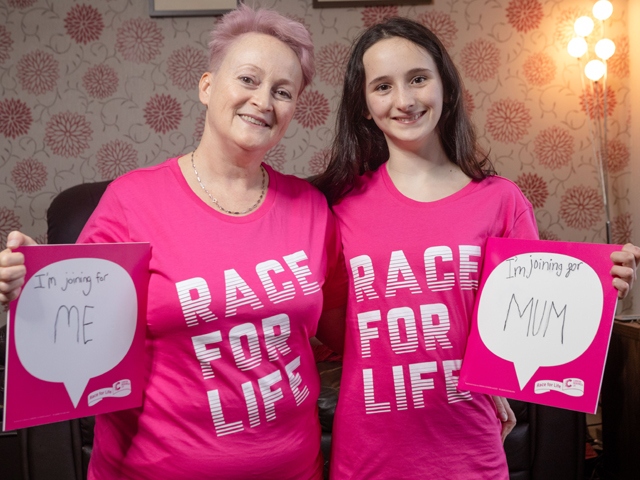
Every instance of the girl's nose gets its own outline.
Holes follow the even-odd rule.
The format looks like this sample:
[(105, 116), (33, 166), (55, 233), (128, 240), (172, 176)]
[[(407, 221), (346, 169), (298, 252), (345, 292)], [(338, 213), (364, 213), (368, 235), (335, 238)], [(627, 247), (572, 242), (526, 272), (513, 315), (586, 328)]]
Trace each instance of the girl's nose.
[(396, 91), (396, 105), (398, 109), (405, 110), (410, 108), (415, 105), (415, 98), (411, 89), (406, 87), (399, 87)]

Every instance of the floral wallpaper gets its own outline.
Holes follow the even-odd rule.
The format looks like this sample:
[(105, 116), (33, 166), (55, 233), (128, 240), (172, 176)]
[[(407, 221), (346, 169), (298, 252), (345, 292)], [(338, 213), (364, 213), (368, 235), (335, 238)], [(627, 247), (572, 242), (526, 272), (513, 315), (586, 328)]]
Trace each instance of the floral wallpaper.
[[(150, 18), (147, 0), (0, 0), (0, 238), (19, 228), (45, 243), (47, 206), (58, 192), (75, 184), (113, 178), (135, 168), (151, 165), (195, 148), (203, 130), (204, 112), (196, 93), (198, 79), (207, 66), (208, 31), (215, 26), (216, 17)], [(574, 241), (605, 242), (604, 209), (590, 119), (604, 119), (602, 81), (594, 88), (582, 84), (580, 63), (566, 53), (566, 45), (573, 36), (573, 22), (578, 16), (590, 13), (593, 0), (434, 0), (430, 5), (313, 9), (310, 0), (272, 0), (256, 2), (301, 20), (311, 32), (316, 48), (317, 75), (299, 100), (295, 116), (284, 140), (267, 154), (266, 161), (280, 171), (306, 177), (320, 172), (325, 168), (349, 45), (362, 29), (392, 15), (404, 15), (423, 23), (439, 36), (452, 55), (465, 80), (465, 97), (481, 141), (489, 149), (499, 173), (515, 181), (534, 205), (542, 238)], [(606, 84), (610, 208), (614, 243), (640, 240), (634, 230), (629, 193), (631, 180), (629, 82), (628, 0), (614, 0), (614, 15), (602, 25), (595, 25), (616, 42), (617, 50), (608, 63), (609, 72)], [(632, 308), (629, 299), (622, 309)]]

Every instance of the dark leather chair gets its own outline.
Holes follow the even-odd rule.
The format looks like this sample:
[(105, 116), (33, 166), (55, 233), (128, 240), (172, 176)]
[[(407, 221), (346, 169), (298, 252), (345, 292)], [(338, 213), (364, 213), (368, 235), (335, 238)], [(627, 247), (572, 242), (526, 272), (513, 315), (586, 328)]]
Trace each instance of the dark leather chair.
[[(567, 480), (583, 478), (586, 434), (585, 415), (580, 413), (516, 401), (509, 401), (519, 422), (507, 439), (505, 445), (511, 480)], [(93, 439), (93, 417), (25, 429), (19, 432), (24, 480), (85, 480)], [(53, 201), (47, 213), (49, 243), (73, 243), (96, 205), (109, 182), (102, 182), (75, 186), (59, 194)], [(339, 388), (341, 367), (339, 362), (319, 362), (318, 367), (322, 383), (321, 395), (318, 403), (323, 434), (322, 447), (327, 460), (331, 441), (331, 430)]]

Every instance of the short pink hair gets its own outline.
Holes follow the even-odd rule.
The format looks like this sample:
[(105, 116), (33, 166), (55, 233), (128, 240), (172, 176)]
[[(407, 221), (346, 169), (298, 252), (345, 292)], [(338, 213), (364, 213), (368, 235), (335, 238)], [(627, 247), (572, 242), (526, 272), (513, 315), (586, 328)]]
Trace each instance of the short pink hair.
[(253, 9), (241, 3), (238, 8), (224, 15), (210, 35), (209, 50), (209, 62), (211, 71), (217, 69), (231, 44), (240, 36), (247, 33), (259, 33), (272, 36), (288, 45), (295, 53), (300, 61), (303, 77), (302, 90), (310, 83), (315, 73), (313, 45), (309, 31), (300, 22), (286, 17), (275, 11), (266, 9)]

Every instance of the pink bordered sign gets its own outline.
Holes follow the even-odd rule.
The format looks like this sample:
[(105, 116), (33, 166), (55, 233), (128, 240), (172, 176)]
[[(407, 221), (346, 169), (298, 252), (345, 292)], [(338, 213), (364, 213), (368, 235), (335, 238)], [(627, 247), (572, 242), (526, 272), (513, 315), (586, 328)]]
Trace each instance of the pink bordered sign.
[(149, 276), (150, 247), (148, 243), (121, 243), (115, 244), (50, 245), (22, 247), (18, 250), (24, 253), (27, 276), (19, 298), (11, 303), (8, 317), (4, 411), (4, 431), (140, 406), (142, 401), (145, 330), (146, 299)]
[(595, 414), (597, 405), (617, 301), (617, 292), (612, 285), (610, 254), (622, 247), (614, 245), (490, 238), (487, 242), (484, 262), (470, 335), (459, 379), (459, 388), (541, 404)]

